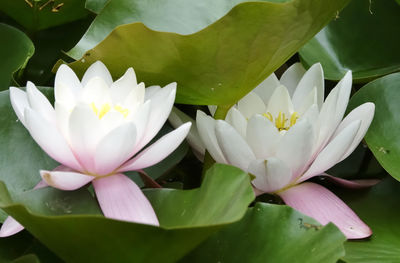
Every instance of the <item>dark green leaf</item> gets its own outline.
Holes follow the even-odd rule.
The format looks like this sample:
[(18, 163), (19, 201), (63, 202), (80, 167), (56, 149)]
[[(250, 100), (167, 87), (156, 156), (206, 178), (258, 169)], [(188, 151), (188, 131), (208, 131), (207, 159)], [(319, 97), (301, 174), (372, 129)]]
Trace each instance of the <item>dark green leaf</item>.
[[(156, 212), (162, 227), (156, 227), (113, 220), (97, 215), (79, 215), (47, 216), (32, 212), (23, 205), (14, 203), (9, 196), (4, 184), (0, 184), (0, 207), (19, 221), (35, 236), (59, 256), (68, 262), (175, 262), (213, 233), (225, 225), (238, 220), (244, 215), (248, 205), (255, 198), (248, 175), (237, 168), (216, 163), (208, 172), (201, 188), (192, 190), (185, 190), (158, 189), (145, 191)], [(40, 191), (32, 191), (33, 194)]]
[[(24, 68), (29, 59), (34, 53), (34, 48), (33, 44), (27, 36), (22, 32), (17, 29), (10, 26), (4, 24), (0, 24), (0, 55), (1, 59), (0, 68), (0, 91), (4, 90), (9, 88), (12, 78), (13, 74), (19, 69)], [(1, 1), (4, 2), (9, 2), (7, 1)]]
[(346, 240), (343, 234), (332, 224), (323, 227), (314, 220), (306, 216), (287, 206), (261, 203), (257, 203), (254, 208), (249, 208), (248, 212), (242, 220), (227, 227), (219, 231), (188, 255), (182, 262), (237, 262), (239, 258), (247, 262), (306, 262), (310, 263), (329, 262), (335, 262), (344, 255), (343, 242)]
[(349, 110), (365, 102), (374, 102), (376, 107), (374, 119), (365, 137), (366, 142), (376, 158), (383, 167), (394, 177), (398, 180), (400, 180), (400, 139), (399, 135), (400, 125), (400, 115), (398, 114), (400, 111), (400, 73), (394, 73), (371, 82), (366, 85), (357, 92), (352, 98), (349, 105)]
[[(112, 0), (102, 11), (79, 44), (68, 54), (76, 59), (83, 55), (79, 61), (70, 65), (80, 74), (96, 60), (102, 60), (111, 71), (114, 77), (120, 77), (129, 66), (134, 68), (140, 81), (144, 81), (148, 85), (163, 85), (176, 81), (178, 85), (176, 101), (180, 103), (199, 104), (229, 105), (236, 102), (280, 66), (329, 21), (348, 1), (344, 0), (315, 1), (311, 0), (295, 0), (283, 3), (274, 3), (262, 1), (241, 3), (229, 10), (238, 1), (208, 1), (204, 3), (200, 1), (150, 1)], [(116, 25), (139, 21), (144, 23), (134, 23), (120, 26), (111, 32)], [(118, 4), (118, 8), (111, 9)], [(169, 31), (161, 32), (153, 30)]]
[(400, 23), (400, 7), (394, 0), (380, 0), (376, 1), (366, 0), (353, 0), (342, 12), (338, 13), (338, 17), (327, 26), (300, 50), (300, 55), (305, 65), (308, 66), (320, 61), (324, 69), (325, 77), (332, 80), (340, 80), (348, 69), (353, 71), (353, 78), (359, 81), (363, 81), (400, 70), (400, 54), (399, 49), (400, 35), (398, 31)]

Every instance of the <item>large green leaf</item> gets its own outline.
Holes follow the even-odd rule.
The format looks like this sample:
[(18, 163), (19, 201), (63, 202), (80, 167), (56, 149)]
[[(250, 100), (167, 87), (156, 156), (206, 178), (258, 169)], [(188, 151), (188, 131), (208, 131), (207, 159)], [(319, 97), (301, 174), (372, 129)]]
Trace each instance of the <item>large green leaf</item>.
[[(140, 81), (144, 81), (148, 85), (163, 85), (176, 81), (178, 85), (176, 101), (180, 103), (226, 105), (233, 104), (251, 90), (281, 65), (326, 24), (348, 1), (344, 0), (329, 0), (323, 1), (301, 0), (279, 3), (261, 1), (240, 3), (229, 10), (237, 1), (208, 1), (204, 2), (200, 1), (149, 1), (113, 0), (106, 5), (85, 36), (69, 54), (76, 59), (83, 55), (80, 60), (70, 65), (80, 74), (92, 63), (97, 60), (102, 60), (109, 68), (114, 77), (120, 77), (128, 67), (134, 67)], [(135, 23), (119, 26), (108, 35), (111, 30), (118, 24), (139, 21), (144, 23)], [(119, 9), (110, 9), (118, 3), (123, 5)], [(133, 15), (129, 20), (127, 15)], [(169, 31), (160, 32), (155, 30)]]
[(398, 34), (398, 30), (400, 23), (400, 7), (394, 0), (380, 0), (376, 1), (360, 0), (353, 0), (342, 12), (338, 13), (338, 18), (333, 21), (320, 32), (300, 50), (300, 54), (303, 61), (306, 66), (310, 66), (317, 62), (321, 62), (324, 69), (325, 77), (332, 80), (337, 80), (341, 79), (347, 70), (353, 70), (353, 79), (363, 81), (400, 70), (400, 54), (399, 50), (400, 34)]
[[(208, 172), (201, 188), (191, 190), (153, 189), (145, 192), (152, 204), (160, 221), (161, 227), (156, 227), (113, 220), (97, 215), (77, 215), (45, 216), (52, 212), (43, 202), (27, 201), (45, 189), (23, 193), (30, 196), (23, 201), (25, 205), (16, 203), (10, 198), (4, 184), (0, 184), (0, 207), (19, 221), (35, 236), (59, 256), (68, 262), (174, 262), (183, 256), (210, 235), (225, 225), (238, 220), (244, 215), (247, 207), (254, 198), (254, 194), (250, 182), (249, 176), (238, 168), (220, 164), (216, 164)], [(45, 213), (41, 210), (45, 208)]]
[(345, 243), (346, 254), (344, 260), (349, 263), (391, 263), (400, 262), (400, 212), (399, 208), (400, 198), (400, 184), (395, 180), (388, 178), (368, 191), (346, 191), (341, 196), (348, 205), (371, 227), (373, 234), (370, 239), (358, 241), (349, 241)]
[(19, 69), (24, 67), (34, 52), (34, 48), (33, 44), (27, 36), (22, 32), (17, 29), (7, 25), (0, 23), (0, 55), (1, 59), (0, 68), (0, 91), (8, 88), (11, 82), (13, 74)]
[(398, 180), (400, 180), (400, 139), (399, 135), (400, 127), (400, 115), (398, 114), (400, 111), (400, 73), (394, 73), (371, 82), (366, 85), (357, 92), (352, 98), (349, 105), (350, 109), (369, 101), (375, 103), (376, 109), (374, 119), (365, 137), (366, 142), (376, 158), (383, 167), (394, 177)]
[(311, 263), (328, 262), (335, 262), (344, 255), (343, 243), (346, 239), (342, 233), (332, 224), (323, 227), (314, 220), (306, 216), (287, 206), (261, 203), (257, 203), (254, 208), (249, 208), (248, 212), (242, 220), (227, 227), (221, 230), (215, 234), (184, 258), (183, 262), (238, 262), (242, 260), (245, 262), (305, 262)]
[(84, 7), (84, 1), (80, 0), (13, 0), (11, 1), (0, 1), (0, 10), (15, 20), (20, 24), (31, 31), (39, 30), (77, 20), (89, 14), (89, 13)]

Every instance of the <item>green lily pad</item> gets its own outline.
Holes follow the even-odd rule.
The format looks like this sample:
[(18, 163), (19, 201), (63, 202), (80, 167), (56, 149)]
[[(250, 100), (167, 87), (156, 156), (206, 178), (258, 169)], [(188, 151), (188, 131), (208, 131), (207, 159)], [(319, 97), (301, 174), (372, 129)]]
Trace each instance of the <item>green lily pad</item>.
[(93, 12), (94, 13), (99, 14), (107, 3), (112, 0), (86, 0), (85, 4), (85, 8)]
[(317, 62), (321, 62), (324, 69), (325, 77), (332, 80), (340, 80), (348, 70), (352, 70), (354, 79), (358, 81), (365, 81), (400, 70), (400, 55), (399, 48), (400, 36), (398, 32), (400, 21), (400, 7), (395, 1), (391, 0), (367, 1), (369, 0), (353, 0), (342, 12), (338, 13), (338, 17), (327, 26), (300, 50), (300, 55), (304, 65), (308, 67)]
[(88, 15), (90, 13), (84, 7), (84, 1), (80, 0), (15, 0), (11, 1), (0, 1), (0, 10), (12, 18), (24, 27), (31, 31), (35, 31), (59, 25), (82, 18)]
[(400, 179), (400, 139), (399, 135), (400, 127), (400, 115), (398, 114), (400, 111), (400, 73), (394, 73), (371, 82), (360, 89), (351, 99), (349, 106), (349, 110), (365, 102), (374, 102), (376, 107), (374, 119), (365, 137), (365, 139), (370, 149), (378, 161), (386, 171), (399, 181)]
[(399, 262), (400, 248), (400, 212), (399, 208), (400, 198), (400, 184), (391, 178), (387, 178), (382, 182), (375, 186), (371, 190), (361, 191), (346, 191), (339, 196), (362, 218), (365, 223), (369, 225), (373, 232), (371, 239), (356, 241), (349, 241), (345, 243), (346, 254), (343, 260), (349, 263), (388, 263)]
[[(113, 220), (97, 215), (78, 215), (48, 216), (49, 210), (48, 208), (45, 215), (30, 204), (19, 204), (12, 201), (4, 184), (0, 183), (0, 207), (20, 222), (38, 239), (61, 258), (68, 262), (175, 262), (195, 247), (213, 233), (230, 223), (240, 220), (245, 213), (248, 206), (254, 199), (254, 195), (248, 175), (237, 168), (221, 164), (216, 164), (208, 171), (201, 188), (192, 190), (155, 189), (145, 191), (157, 214), (161, 227), (157, 227)], [(23, 194), (30, 195), (32, 200), (40, 190)], [(41, 206), (42, 201), (35, 204)], [(79, 245), (77, 245), (77, 237), (79, 237)]]
[(242, 220), (223, 229), (213, 235), (187, 256), (180, 262), (237, 262), (238, 259), (242, 259), (246, 262), (307, 262), (311, 263), (328, 262), (335, 262), (344, 255), (344, 250), (343, 243), (346, 239), (333, 223), (323, 227), (314, 220), (306, 216), (287, 206), (261, 203), (257, 203), (254, 208), (249, 208), (248, 212)]
[[(8, 89), (11, 82), (13, 74), (20, 69), (24, 68), (29, 59), (33, 54), (35, 50), (33, 44), (30, 40), (24, 33), (13, 27), (0, 23), (0, 56), (2, 60), (0, 64), (0, 91), (3, 90)], [(13, 1), (1, 1), (4, 2), (15, 2)]]
[[(171, 82), (178, 82), (176, 102), (181, 103), (215, 105), (231, 105), (250, 91), (281, 65), (326, 24), (349, 0), (314, 1), (310, 0), (295, 0), (282, 3), (261, 1), (241, 3), (230, 9), (236, 1), (220, 1), (216, 4), (203, 4), (198, 1), (134, 1), (135, 5), (129, 0), (112, 1), (107, 4), (77, 46), (67, 54), (79, 60), (69, 65), (81, 75), (88, 66), (97, 60), (103, 60), (115, 78), (121, 76), (128, 67), (134, 67), (140, 81), (144, 81), (148, 85), (164, 85)], [(111, 9), (116, 3), (125, 4), (117, 9)], [(119, 25), (130, 22), (138, 22), (124, 25)], [(133, 12), (136, 7), (139, 11)]]

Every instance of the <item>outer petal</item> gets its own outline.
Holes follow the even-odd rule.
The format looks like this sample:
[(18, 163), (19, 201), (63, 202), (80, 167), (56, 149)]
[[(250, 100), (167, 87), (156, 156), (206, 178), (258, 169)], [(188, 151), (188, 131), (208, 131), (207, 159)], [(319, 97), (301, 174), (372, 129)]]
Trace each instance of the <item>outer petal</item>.
[(176, 83), (171, 83), (159, 90), (151, 97), (151, 108), (149, 117), (145, 133), (143, 137), (135, 148), (138, 151), (142, 148), (157, 134), (164, 124), (168, 117), (170, 113), (175, 99), (176, 89)]
[(40, 174), (42, 178), (48, 185), (58, 189), (63, 190), (70, 191), (78, 189), (92, 181), (96, 177), (83, 174), (77, 172), (61, 171), (50, 171), (40, 170)]
[(254, 92), (261, 98), (265, 105), (267, 105), (270, 98), (275, 89), (280, 85), (280, 83), (275, 74), (273, 72), (272, 74), (257, 86), (253, 91)]
[(374, 115), (375, 107), (373, 103), (368, 102), (361, 105), (356, 108), (350, 112), (340, 124), (333, 136), (334, 137), (344, 129), (351, 123), (356, 120), (361, 120), (361, 125), (353, 141), (349, 147), (346, 152), (342, 157), (340, 161), (344, 159), (351, 154), (358, 145), (362, 139), (365, 135), (372, 121)]
[(266, 159), (269, 157), (274, 155), (276, 151), (282, 136), (279, 133), (275, 125), (270, 122), (266, 117), (257, 114), (250, 118), (248, 122), (246, 136), (246, 140), (249, 145), (258, 159)]
[(331, 192), (325, 188), (317, 184), (311, 183), (304, 183), (290, 188), (284, 191), (279, 193), (285, 203), (308, 216), (312, 217), (322, 224), (324, 225), (330, 222), (334, 223), (349, 239), (356, 239), (365, 238), (371, 235), (372, 232), (368, 226), (341, 200)]
[(116, 175), (94, 180), (93, 184), (98, 201), (105, 217), (132, 222), (160, 226), (156, 215), (150, 203), (144, 195), (139, 187), (131, 180), (123, 174), (116, 174)]
[(308, 121), (303, 119), (299, 121), (292, 127), (288, 131), (281, 140), (276, 153), (276, 157), (281, 160), (285, 162), (287, 166), (291, 168), (292, 174), (294, 178), (298, 177), (304, 170), (310, 158), (314, 141), (314, 137), (312, 125)]
[(77, 93), (81, 90), (82, 86), (78, 78), (74, 72), (70, 67), (63, 63), (58, 69), (56, 74), (54, 91), (55, 97), (56, 102), (64, 103), (73, 107), (76, 101)]
[(271, 157), (266, 160), (262, 160), (258, 159), (251, 162), (247, 171), (257, 177), (251, 182), (256, 188), (264, 192), (271, 193), (279, 190), (289, 184), (292, 178), (292, 174), (290, 168), (282, 161), (274, 157)]
[(82, 79), (82, 85), (85, 86), (91, 79), (95, 77), (99, 77), (103, 79), (109, 87), (113, 82), (111, 75), (106, 66), (100, 61), (97, 61), (91, 65), (86, 71)]
[(369, 188), (381, 182), (381, 180), (377, 179), (365, 179), (349, 180), (332, 176), (327, 174), (323, 174), (323, 175), (327, 180), (331, 181), (337, 185), (348, 188), (357, 189)]
[(60, 163), (79, 171), (81, 167), (77, 161), (65, 139), (60, 133), (58, 129), (53, 125), (47, 121), (37, 113), (29, 109), (25, 109), (25, 114), (26, 122), (30, 133), (33, 138), (46, 153), (55, 160)]
[(254, 154), (242, 136), (230, 125), (226, 122), (222, 120), (216, 120), (216, 136), (219, 144), (229, 164), (236, 166), (245, 171), (247, 171), (250, 162), (256, 159)]
[(161, 161), (165, 158), (170, 154), (180, 145), (187, 135), (191, 127), (191, 123), (185, 123), (175, 130), (165, 135), (153, 144), (145, 149), (134, 158), (126, 163), (119, 170), (119, 172), (129, 171), (143, 169), (147, 167), (151, 166)]
[(18, 118), (25, 127), (26, 127), (25, 119), (24, 114), (25, 108), (30, 108), (29, 102), (28, 101), (26, 92), (18, 88), (14, 87), (10, 87), (10, 98), (11, 104)]
[(36, 111), (37, 112), (48, 121), (54, 123), (55, 123), (55, 112), (53, 107), (48, 100), (36, 87), (32, 82), (28, 82), (26, 88), (27, 90), (26, 95), (27, 93), (27, 98), (32, 110)]
[(280, 83), (286, 87), (291, 97), (293, 94), (298, 84), (305, 73), (306, 71), (299, 61), (298, 63), (295, 63), (288, 68), (282, 75), (280, 79)]
[[(133, 68), (128, 68), (128, 69), (123, 76), (112, 84), (110, 90), (111, 88), (111, 94), (114, 104), (121, 103), (123, 102), (130, 92), (134, 90), (136, 88), (137, 84), (136, 76), (134, 71)], [(135, 94), (142, 98), (141, 100), (143, 101), (144, 95), (144, 88), (142, 94)]]
[(332, 140), (319, 154), (312, 164), (310, 168), (306, 171), (300, 179), (299, 182), (304, 181), (312, 177), (320, 174), (324, 172), (330, 168), (338, 162), (351, 144), (355, 137), (360, 127), (361, 122), (358, 120), (352, 123)]
[(188, 134), (187, 139), (188, 142), (193, 149), (199, 154), (203, 156), (204, 156), (205, 152), (205, 146), (202, 141), (199, 134), (195, 120), (194, 120), (174, 106), (173, 108), (170, 115), (168, 119), (171, 124), (175, 129), (184, 123), (188, 122), (192, 123), (192, 125)]
[(217, 163), (223, 163), (227, 164), (228, 162), (225, 157), (219, 145), (216, 137), (215, 130), (216, 120), (199, 110), (197, 112), (196, 121), (199, 134), (201, 139), (204, 144), (206, 149)]
[(0, 229), (0, 237), (8, 237), (13, 235), (16, 234), (24, 229), (24, 227), (16, 221), (13, 217), (10, 216), (6, 218), (6, 219), (3, 223)]
[(246, 119), (241, 113), (241, 112), (234, 107), (232, 107), (228, 112), (226, 117), (225, 120), (226, 121), (234, 127), (242, 136), (244, 139), (246, 136), (247, 121)]
[(300, 107), (305, 99), (314, 87), (318, 88), (317, 89), (317, 99), (319, 108), (321, 108), (324, 98), (324, 78), (323, 71), (322, 67), (320, 63), (317, 63), (312, 66), (307, 71), (303, 76), (298, 85), (294, 93), (292, 98), (293, 104), (296, 109)]
[(266, 108), (264, 103), (260, 97), (255, 93), (251, 92), (248, 94), (240, 100), (239, 99), (238, 106), (238, 110), (242, 113), (245, 118), (249, 118), (253, 115), (259, 113), (257, 114), (262, 114), (266, 112)]
[(152, 86), (150, 86), (146, 88), (145, 89), (145, 101), (151, 99), (153, 95), (155, 95), (160, 89), (161, 91), (161, 87), (156, 85)]
[(95, 169), (97, 175), (106, 175), (110, 173), (116, 169), (122, 164), (129, 159), (132, 155), (133, 150), (136, 143), (136, 126), (132, 123), (127, 123), (116, 128), (110, 132), (98, 143), (95, 154)]

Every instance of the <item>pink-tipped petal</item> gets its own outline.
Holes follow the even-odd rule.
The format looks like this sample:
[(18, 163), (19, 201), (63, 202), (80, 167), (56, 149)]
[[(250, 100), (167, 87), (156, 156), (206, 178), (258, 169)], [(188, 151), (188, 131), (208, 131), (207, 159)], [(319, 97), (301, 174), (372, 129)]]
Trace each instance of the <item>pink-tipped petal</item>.
[(0, 237), (8, 237), (13, 235), (16, 234), (24, 229), (24, 227), (20, 224), (13, 218), (9, 216), (3, 223), (0, 229)]
[(161, 161), (165, 158), (170, 154), (180, 145), (187, 135), (191, 126), (190, 122), (182, 125), (178, 128), (162, 137), (150, 146), (145, 149), (134, 158), (123, 165), (119, 170), (120, 172), (137, 170), (146, 168), (155, 164)]
[(78, 189), (92, 181), (95, 177), (75, 172), (61, 171), (50, 171), (40, 170), (40, 174), (42, 178), (48, 185), (58, 189), (63, 190), (70, 191)]
[(138, 223), (159, 226), (159, 223), (155, 212), (150, 203), (144, 195), (139, 187), (131, 180), (123, 174), (117, 174), (110, 176), (94, 180), (93, 185), (96, 193), (97, 199), (103, 212), (104, 216), (109, 218)]
[(25, 108), (30, 108), (29, 102), (28, 101), (26, 92), (18, 88), (14, 87), (10, 87), (10, 98), (11, 104), (18, 118), (24, 126), (26, 126), (24, 114)]
[(339, 198), (327, 189), (317, 184), (307, 182), (290, 188), (280, 193), (279, 194), (286, 204), (292, 207), (306, 215), (315, 219), (324, 226), (330, 222), (335, 224), (345, 235), (348, 239), (359, 239), (369, 237), (372, 233), (371, 229)]
[(348, 188), (357, 189), (369, 188), (381, 182), (381, 180), (377, 179), (364, 179), (348, 180), (341, 178), (335, 177), (327, 174), (323, 174), (323, 175), (327, 180), (331, 181), (337, 185)]
[(25, 109), (25, 115), (26, 123), (30, 133), (33, 138), (46, 153), (55, 160), (60, 163), (79, 171), (81, 167), (75, 158), (65, 139), (57, 128), (34, 111), (29, 109)]

